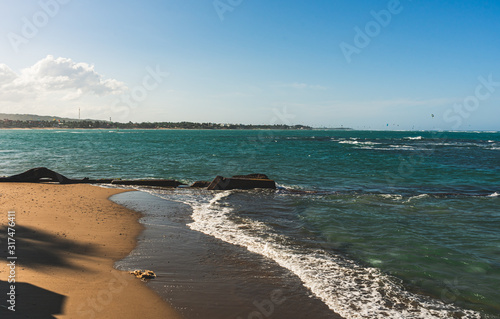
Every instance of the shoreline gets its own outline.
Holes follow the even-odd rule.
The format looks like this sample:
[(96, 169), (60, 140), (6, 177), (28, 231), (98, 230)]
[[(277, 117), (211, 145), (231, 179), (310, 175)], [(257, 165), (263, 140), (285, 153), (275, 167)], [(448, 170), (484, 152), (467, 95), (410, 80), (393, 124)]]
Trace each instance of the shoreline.
[(81, 128), (43, 127), (27, 127), (23, 128), (7, 127), (0, 127), (0, 130), (171, 130), (194, 131), (269, 131), (273, 130), (290, 131), (299, 131), (316, 130), (314, 129), (284, 129), (262, 128), (258, 128), (252, 129), (248, 128), (242, 129), (220, 128), (209, 128), (205, 129), (199, 128), (191, 129), (193, 128), (121, 128), (117, 127), (103, 128)]
[[(175, 307), (185, 319), (231, 318), (296, 318), (343, 319), (310, 291), (297, 276), (271, 259), (250, 251), (245, 247), (229, 243), (190, 228), (188, 224), (192, 223), (193, 207), (185, 203), (169, 200), (147, 192), (138, 191), (124, 193), (113, 196), (111, 200), (135, 211), (142, 212), (143, 216), (140, 221), (145, 227), (138, 240), (138, 246), (131, 254), (115, 264), (118, 269), (129, 269), (149, 267), (155, 271), (158, 277), (154, 280), (149, 281), (147, 285)], [(193, 194), (199, 193), (193, 189)]]
[[(0, 204), (2, 208), (0, 226), (3, 247), (0, 251), (2, 262), (0, 269), (0, 291), (3, 297), (14, 289), (14, 301), (8, 304), (6, 298), (2, 298), (0, 312), (2, 318), (36, 317), (41, 315), (48, 318), (180, 318), (178, 313), (142, 282), (127, 272), (116, 270), (113, 264), (128, 255), (137, 245), (137, 238), (144, 228), (138, 221), (142, 215), (112, 202), (108, 197), (126, 191), (118, 189), (108, 189), (90, 185), (71, 185), (16, 183), (1, 183), (0, 188)], [(7, 237), (12, 237), (15, 241), (13, 251), (14, 261), (7, 253)]]
[(200, 128), (193, 129), (189, 128), (119, 128), (115, 127), (111, 128), (71, 128), (49, 127), (35, 127), (29, 128), (23, 127), (19, 128), (11, 127), (0, 127), (0, 131), (5, 130), (90, 130), (110, 130), (125, 131), (127, 130), (138, 131), (142, 130), (147, 131), (160, 131), (164, 130), (169, 131), (325, 131), (348, 132), (396, 132), (409, 133), (413, 132), (424, 133), (484, 133), (495, 134), (500, 132), (496, 130), (476, 130), (472, 129), (468, 130), (449, 130), (427, 129), (401, 129), (397, 130), (375, 129), (342, 128), (318, 128), (314, 127), (310, 129), (285, 129), (263, 128), (247, 129), (213, 128), (202, 129)]

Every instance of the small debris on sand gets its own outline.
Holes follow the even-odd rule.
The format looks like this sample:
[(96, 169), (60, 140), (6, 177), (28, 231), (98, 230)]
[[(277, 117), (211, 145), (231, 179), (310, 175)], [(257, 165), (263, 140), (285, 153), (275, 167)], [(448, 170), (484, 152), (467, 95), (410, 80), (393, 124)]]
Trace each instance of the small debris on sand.
[(156, 274), (153, 271), (149, 270), (134, 270), (136, 271), (131, 271), (130, 274), (132, 274), (136, 276), (138, 278), (143, 280), (148, 279), (152, 279), (156, 278)]

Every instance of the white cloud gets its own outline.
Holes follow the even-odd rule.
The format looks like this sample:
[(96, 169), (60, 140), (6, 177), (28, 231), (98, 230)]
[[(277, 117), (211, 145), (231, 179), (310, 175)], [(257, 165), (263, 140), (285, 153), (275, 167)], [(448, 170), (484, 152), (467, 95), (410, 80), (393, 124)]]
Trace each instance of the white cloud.
[(0, 64), (0, 86), (2, 87), (7, 84), (13, 81), (14, 81), (17, 76), (8, 66), (4, 64)]
[(65, 108), (75, 109), (75, 104), (82, 103), (90, 98), (95, 103), (100, 100), (104, 101), (107, 97), (121, 94), (128, 89), (125, 84), (114, 79), (107, 79), (95, 71), (94, 66), (87, 63), (79, 63), (67, 58), (55, 58), (50, 55), (31, 66), (21, 70), (18, 75), (6, 64), (0, 64), (0, 111), (10, 113), (43, 111), (43, 113), (54, 115), (65, 114)]

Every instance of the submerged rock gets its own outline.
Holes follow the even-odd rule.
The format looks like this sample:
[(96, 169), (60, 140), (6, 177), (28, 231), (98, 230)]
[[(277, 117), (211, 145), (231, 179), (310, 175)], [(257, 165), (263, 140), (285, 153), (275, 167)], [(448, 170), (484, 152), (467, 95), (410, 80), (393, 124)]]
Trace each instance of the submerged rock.
[(231, 178), (246, 179), (267, 179), (268, 181), (269, 177), (267, 175), (263, 174), (249, 174), (245, 175), (236, 175)]
[(252, 189), (257, 188), (272, 189), (276, 189), (276, 184), (274, 180), (269, 179), (266, 175), (262, 174), (251, 174), (247, 175), (237, 175), (230, 178), (226, 178), (222, 176), (218, 176), (206, 187), (210, 190), (220, 190), (243, 189)]
[(112, 180), (111, 184), (120, 185), (125, 185), (146, 186), (171, 187), (175, 188), (179, 186), (180, 185), (186, 185), (176, 180), (154, 179), (145, 179), (143, 180)]

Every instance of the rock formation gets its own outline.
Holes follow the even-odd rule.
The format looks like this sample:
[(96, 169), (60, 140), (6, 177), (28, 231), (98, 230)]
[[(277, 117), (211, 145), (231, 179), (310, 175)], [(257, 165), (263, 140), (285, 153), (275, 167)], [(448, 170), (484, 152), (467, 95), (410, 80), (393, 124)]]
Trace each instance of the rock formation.
[(209, 186), (211, 182), (207, 181), (197, 181), (193, 183), (190, 187), (191, 188), (205, 188)]
[[(0, 182), (25, 182), (29, 183), (52, 182), (57, 182), (61, 184), (71, 184), (84, 183), (91, 184), (104, 183), (117, 185), (136, 186), (151, 186), (175, 188), (184, 184), (178, 181), (170, 179), (144, 179), (132, 180), (110, 179), (100, 179), (92, 180), (88, 178), (78, 179), (72, 179), (68, 178), (63, 175), (44, 167), (37, 167), (21, 173), (7, 177), (0, 177)], [(204, 181), (198, 181), (191, 185), (192, 188), (206, 188), (210, 190), (250, 189), (259, 188), (272, 189), (276, 189), (276, 183), (263, 174), (251, 174), (247, 175), (237, 175), (230, 178), (226, 178), (218, 175), (212, 182)]]
[(19, 174), (14, 175), (7, 177), (0, 177), (0, 182), (26, 182), (30, 183), (47, 182), (58, 182), (61, 184), (87, 183), (90, 179), (86, 178), (82, 180), (78, 180), (70, 179), (58, 173), (44, 167), (37, 167), (39, 168), (34, 168)]
[(243, 189), (250, 189), (259, 188), (272, 189), (276, 189), (276, 183), (263, 174), (250, 174), (248, 175), (237, 175), (230, 178), (226, 178), (221, 176), (217, 176), (210, 184), (206, 189), (213, 190), (220, 190)]
[(167, 187), (171, 187), (175, 188), (179, 186), (180, 185), (186, 185), (182, 183), (175, 180), (165, 179), (155, 179), (147, 180), (149, 179), (137, 180), (123, 180), (115, 179), (117, 180), (112, 180), (111, 184), (120, 185), (124, 185), (131, 186), (129, 185), (140, 186), (148, 186)]

